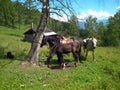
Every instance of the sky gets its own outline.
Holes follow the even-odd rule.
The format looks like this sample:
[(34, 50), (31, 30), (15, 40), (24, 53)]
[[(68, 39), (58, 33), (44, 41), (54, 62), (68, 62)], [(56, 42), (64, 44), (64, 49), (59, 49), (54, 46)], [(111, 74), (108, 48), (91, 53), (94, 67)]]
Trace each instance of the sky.
[[(120, 10), (120, 0), (71, 0), (72, 4), (73, 9), (74, 7), (75, 13), (79, 21), (84, 20), (89, 16), (91, 15), (92, 16), (97, 18), (98, 20), (107, 19), (111, 16), (112, 16), (118, 11), (118, 7)], [(55, 15), (50, 16), (53, 18), (61, 21), (66, 21), (64, 22), (68, 21), (67, 17), (64, 13), (63, 16), (64, 17), (60, 17)]]
[[(118, 7), (120, 10), (120, 0), (66, 0), (71, 2), (71, 6), (72, 6), (75, 12), (75, 14), (77, 17), (79, 21), (83, 21), (87, 19), (87, 17), (91, 15), (92, 16), (97, 18), (98, 20), (107, 19), (111, 16), (112, 16), (118, 11)], [(60, 21), (61, 21), (67, 22), (68, 20), (68, 16), (67, 18), (66, 14), (62, 14), (62, 17), (59, 16), (55, 14), (51, 14), (51, 17)], [(19, 1), (23, 2), (26, 0), (20, 0)], [(58, 0), (61, 1), (66, 1), (64, 0)], [(11, 1), (15, 1), (17, 0), (13, 0)]]

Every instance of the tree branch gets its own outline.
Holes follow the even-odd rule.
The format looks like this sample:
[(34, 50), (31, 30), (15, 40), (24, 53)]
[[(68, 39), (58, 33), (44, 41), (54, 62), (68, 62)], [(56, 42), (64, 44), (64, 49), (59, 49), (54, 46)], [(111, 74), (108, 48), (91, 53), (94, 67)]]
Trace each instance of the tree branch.
[(62, 17), (62, 15), (56, 12), (52, 12), (52, 11), (49, 13), (53, 13), (61, 17)]

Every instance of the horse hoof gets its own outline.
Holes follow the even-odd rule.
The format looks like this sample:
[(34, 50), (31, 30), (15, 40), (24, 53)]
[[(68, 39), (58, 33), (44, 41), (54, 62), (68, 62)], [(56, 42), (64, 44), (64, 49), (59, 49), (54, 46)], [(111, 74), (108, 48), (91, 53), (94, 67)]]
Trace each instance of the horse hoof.
[(64, 66), (60, 66), (60, 69), (63, 70), (66, 68)]
[(62, 70), (64, 70), (66, 65), (64, 64), (66, 63), (63, 63), (60, 65)]
[(65, 70), (65, 67), (62, 67), (62, 70)]

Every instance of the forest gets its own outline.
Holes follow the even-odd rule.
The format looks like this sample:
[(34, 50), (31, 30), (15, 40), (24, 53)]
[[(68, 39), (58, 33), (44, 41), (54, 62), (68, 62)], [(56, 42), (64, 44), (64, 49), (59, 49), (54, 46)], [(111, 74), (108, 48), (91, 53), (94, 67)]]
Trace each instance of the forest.
[[(59, 34), (61, 35), (74, 37), (76, 38), (80, 38), (95, 37), (99, 40), (98, 45), (103, 46), (115, 46), (120, 45), (120, 10), (118, 10), (115, 15), (109, 18), (108, 20), (108, 24), (106, 25), (105, 26), (103, 22), (97, 22), (97, 18), (90, 16), (86, 19), (84, 31), (83, 29), (80, 29), (79, 22), (79, 21), (75, 15), (71, 15), (70, 20), (69, 18), (68, 22), (63, 22), (56, 20), (52, 18), (49, 18), (47, 27), (53, 30)], [(9, 0), (0, 0), (0, 20), (0, 25), (3, 26), (14, 28), (18, 28), (20, 29), (22, 25), (31, 25), (31, 23), (34, 23), (34, 27), (36, 27), (37, 26), (41, 15), (41, 11), (39, 11), (37, 6), (36, 6), (32, 0), (27, 0), (23, 3), (24, 2), (19, 2), (19, 0), (17, 0), (13, 2)]]

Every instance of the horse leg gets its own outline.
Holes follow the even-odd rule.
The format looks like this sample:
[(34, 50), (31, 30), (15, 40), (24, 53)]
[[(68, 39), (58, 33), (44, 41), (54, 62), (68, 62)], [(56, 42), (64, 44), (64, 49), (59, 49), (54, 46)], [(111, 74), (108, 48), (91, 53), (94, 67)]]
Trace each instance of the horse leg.
[(77, 52), (73, 52), (73, 54), (75, 61), (74, 59), (75, 62), (74, 64), (76, 68), (77, 65), (77, 62), (79, 62), (79, 53)]
[(62, 61), (60, 59), (61, 57), (61, 56), (58, 52), (57, 54), (57, 58), (58, 58), (57, 62), (58, 64)]
[(93, 59), (94, 61), (94, 49), (92, 52)]
[(60, 67), (63, 69), (65, 69), (65, 64), (64, 60), (63, 55), (62, 53), (57, 53), (58, 61), (59, 59)]
[(79, 59), (80, 63), (81, 61), (81, 48), (80, 48), (78, 53)]
[(62, 69), (65, 69), (65, 65), (66, 67), (64, 60), (62, 53), (61, 55), (60, 62), (61, 60), (60, 65)]
[(86, 49), (85, 59), (87, 59), (88, 54), (88, 50)]
[(83, 46), (84, 54), (86, 51), (85, 46), (84, 48)]
[(55, 53), (56, 52), (50, 52), (50, 53), (47, 59), (48, 69), (50, 67), (51, 61), (52, 58)]

